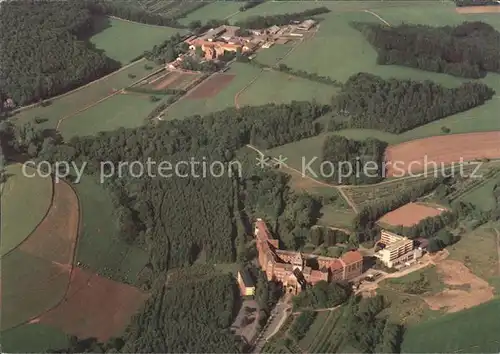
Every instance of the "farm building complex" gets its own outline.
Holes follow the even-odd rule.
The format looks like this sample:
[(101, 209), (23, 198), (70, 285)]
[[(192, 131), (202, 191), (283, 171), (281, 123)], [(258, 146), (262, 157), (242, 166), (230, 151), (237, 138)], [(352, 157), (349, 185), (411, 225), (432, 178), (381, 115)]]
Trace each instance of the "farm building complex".
[(359, 251), (349, 251), (339, 258), (324, 257), (311, 254), (305, 254), (298, 252), (279, 250), (279, 240), (273, 239), (265, 223), (262, 219), (257, 219), (254, 233), (256, 240), (259, 265), (266, 274), (269, 281), (277, 281), (282, 283), (287, 292), (297, 293), (304, 289), (308, 284), (313, 285), (320, 281), (348, 281), (361, 275), (363, 266), (363, 257)]
[[(235, 52), (245, 54), (249, 54), (255, 51), (259, 48), (269, 48), (276, 43), (281, 44), (287, 43), (288, 41), (302, 37), (316, 25), (316, 21), (312, 20), (307, 20), (301, 23), (279, 26), (275, 25), (265, 29), (246, 31), (241, 31), (240, 27), (234, 26), (224, 25), (211, 29), (199, 36), (192, 36), (183, 41), (188, 44), (193, 56), (198, 47), (203, 51), (203, 60), (216, 60), (223, 56), (226, 52)], [(182, 63), (185, 53), (173, 61), (167, 64), (167, 68), (174, 69)]]

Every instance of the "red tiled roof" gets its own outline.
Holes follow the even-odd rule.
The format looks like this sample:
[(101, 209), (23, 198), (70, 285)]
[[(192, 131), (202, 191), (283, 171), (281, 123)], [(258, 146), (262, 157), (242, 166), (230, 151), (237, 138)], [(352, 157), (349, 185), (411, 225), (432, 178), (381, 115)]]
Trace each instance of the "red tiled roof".
[(346, 264), (347, 265), (353, 264), (359, 262), (363, 260), (363, 258), (362, 254), (358, 251), (350, 251), (341, 256), (342, 259)]
[(343, 269), (343, 265), (341, 261), (337, 259), (335, 259), (330, 263), (329, 267), (331, 270), (332, 271), (342, 270)]

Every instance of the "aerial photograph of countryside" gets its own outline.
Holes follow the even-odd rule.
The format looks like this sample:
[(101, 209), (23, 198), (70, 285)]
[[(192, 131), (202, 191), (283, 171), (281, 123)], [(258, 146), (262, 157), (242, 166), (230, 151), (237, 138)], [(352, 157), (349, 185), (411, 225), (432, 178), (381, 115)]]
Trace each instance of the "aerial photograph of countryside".
[(0, 353), (250, 353), (303, 354), (326, 353), (500, 353), (500, 0), (0, 0)]

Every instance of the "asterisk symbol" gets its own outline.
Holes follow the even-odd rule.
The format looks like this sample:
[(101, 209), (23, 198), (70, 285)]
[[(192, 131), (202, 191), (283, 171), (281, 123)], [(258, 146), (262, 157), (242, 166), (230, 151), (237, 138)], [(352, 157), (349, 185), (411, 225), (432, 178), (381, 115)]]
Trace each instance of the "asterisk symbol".
[(279, 157), (274, 159), (278, 168), (280, 168), (286, 166), (286, 162), (288, 158), (279, 154), (281, 155), (277, 156)]
[(257, 162), (257, 166), (263, 169), (267, 166), (268, 166), (268, 162), (269, 158), (268, 159), (265, 155), (261, 154), (260, 153), (258, 157), (256, 157)]

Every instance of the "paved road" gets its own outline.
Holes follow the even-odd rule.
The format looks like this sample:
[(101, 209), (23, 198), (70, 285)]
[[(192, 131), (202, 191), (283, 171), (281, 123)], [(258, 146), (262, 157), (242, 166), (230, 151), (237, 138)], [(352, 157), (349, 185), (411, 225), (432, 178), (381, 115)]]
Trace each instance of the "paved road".
[(286, 320), (290, 313), (291, 312), (286, 310), (291, 309), (291, 304), (281, 301), (276, 304), (276, 305), (272, 312), (270, 317), (266, 325), (262, 331), (257, 338), (254, 348), (252, 353), (260, 353), (268, 340), (277, 333)]

